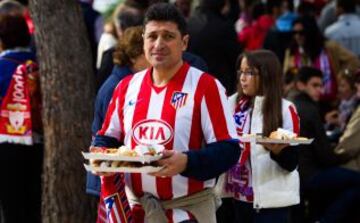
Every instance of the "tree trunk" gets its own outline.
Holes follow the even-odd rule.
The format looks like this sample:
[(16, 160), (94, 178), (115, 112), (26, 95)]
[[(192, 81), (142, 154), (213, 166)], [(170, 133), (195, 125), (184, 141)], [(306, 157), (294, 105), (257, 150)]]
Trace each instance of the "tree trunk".
[(95, 199), (85, 194), (85, 173), (81, 151), (86, 149), (90, 145), (91, 135), (90, 126), (93, 115), (93, 96), (94, 76), (91, 63), (91, 53), (80, 8), (75, 0), (30, 0), (30, 10), (36, 28), (35, 35), (41, 78), (41, 84), (43, 95), (43, 116), (45, 145), (42, 202), (42, 218), (44, 223), (60, 223), (65, 222), (74, 223), (95, 222), (96, 210)]

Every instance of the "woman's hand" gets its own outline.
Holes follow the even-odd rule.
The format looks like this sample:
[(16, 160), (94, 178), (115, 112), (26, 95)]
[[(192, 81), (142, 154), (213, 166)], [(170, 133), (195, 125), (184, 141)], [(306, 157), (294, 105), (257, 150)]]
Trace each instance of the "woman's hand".
[(290, 145), (288, 144), (283, 144), (267, 143), (258, 143), (260, 144), (267, 150), (271, 151), (272, 152), (276, 155), (278, 155), (282, 150), (288, 146)]

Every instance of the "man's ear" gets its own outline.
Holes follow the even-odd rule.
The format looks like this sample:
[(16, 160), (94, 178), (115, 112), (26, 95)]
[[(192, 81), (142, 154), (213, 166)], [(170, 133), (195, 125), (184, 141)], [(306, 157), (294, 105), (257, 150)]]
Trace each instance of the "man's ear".
[(185, 51), (186, 51), (187, 47), (188, 47), (189, 39), (190, 38), (189, 34), (187, 34), (182, 37), (183, 46), (182, 50)]

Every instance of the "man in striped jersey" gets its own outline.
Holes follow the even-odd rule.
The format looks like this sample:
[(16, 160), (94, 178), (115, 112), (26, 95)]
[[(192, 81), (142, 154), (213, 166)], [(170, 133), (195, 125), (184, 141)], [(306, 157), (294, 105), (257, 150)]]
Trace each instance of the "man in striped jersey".
[(147, 145), (160, 144), (165, 146), (164, 157), (158, 164), (164, 167), (159, 171), (150, 175), (146, 174), (130, 174), (125, 176), (126, 184), (137, 199), (138, 203), (131, 201), (132, 210), (135, 221), (143, 222), (138, 216), (145, 216), (145, 222), (153, 223), (172, 222), (200, 222), (215, 223), (216, 202), (211, 189), (215, 184), (215, 177), (228, 169), (237, 162), (240, 154), (235, 127), (232, 118), (224, 88), (218, 81), (208, 74), (190, 66), (181, 59), (182, 52), (186, 49), (189, 37), (186, 33), (186, 22), (180, 12), (171, 4), (161, 3), (151, 6), (145, 15), (144, 28), (144, 48), (145, 56), (152, 66), (148, 69), (127, 77), (121, 81), (115, 90), (102, 128), (95, 137), (94, 145), (111, 147), (113, 143), (122, 142), (128, 147), (133, 148), (137, 145)]

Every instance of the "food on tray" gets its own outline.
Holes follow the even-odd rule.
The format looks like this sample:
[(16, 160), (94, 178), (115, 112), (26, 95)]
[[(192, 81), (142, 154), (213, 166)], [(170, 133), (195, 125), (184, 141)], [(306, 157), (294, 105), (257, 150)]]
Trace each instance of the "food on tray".
[(156, 163), (144, 163), (138, 162), (120, 161), (113, 161), (95, 160), (90, 160), (90, 165), (94, 167), (109, 167), (113, 168), (124, 167), (140, 167), (148, 165), (153, 166), (158, 166), (154, 164)]
[(275, 131), (271, 132), (270, 136), (269, 137), (269, 138), (274, 139), (279, 139), (283, 140), (294, 139), (297, 137), (297, 134), (287, 130), (280, 128), (279, 128)]
[[(164, 146), (160, 145), (155, 145), (147, 146), (139, 145), (132, 149), (125, 146), (122, 146), (118, 148), (93, 147), (90, 148), (90, 153), (95, 154), (109, 155), (110, 157), (106, 157), (106, 160), (98, 159), (89, 159), (90, 166), (94, 167), (107, 168), (113, 168), (124, 167), (137, 168), (145, 166), (157, 166), (156, 162), (145, 161), (147, 159), (140, 159), (149, 156), (160, 156), (162, 151), (164, 150)], [(133, 157), (136, 159), (126, 160), (123, 161), (118, 159), (124, 159), (121, 157)], [(139, 159), (135, 158), (139, 156)], [(114, 161), (112, 157), (114, 157)]]
[(137, 145), (134, 150), (131, 149), (126, 146), (122, 146), (118, 148), (95, 147), (90, 147), (90, 152), (92, 153), (96, 153), (112, 155), (128, 156), (133, 157), (149, 155), (152, 156), (160, 155), (164, 148), (162, 145), (153, 145), (147, 146), (141, 145)]
[(276, 131), (272, 132), (268, 138), (273, 139), (286, 140), (290, 140), (305, 141), (309, 140), (308, 138), (304, 137), (298, 137), (297, 134), (287, 130), (280, 128), (279, 127)]

